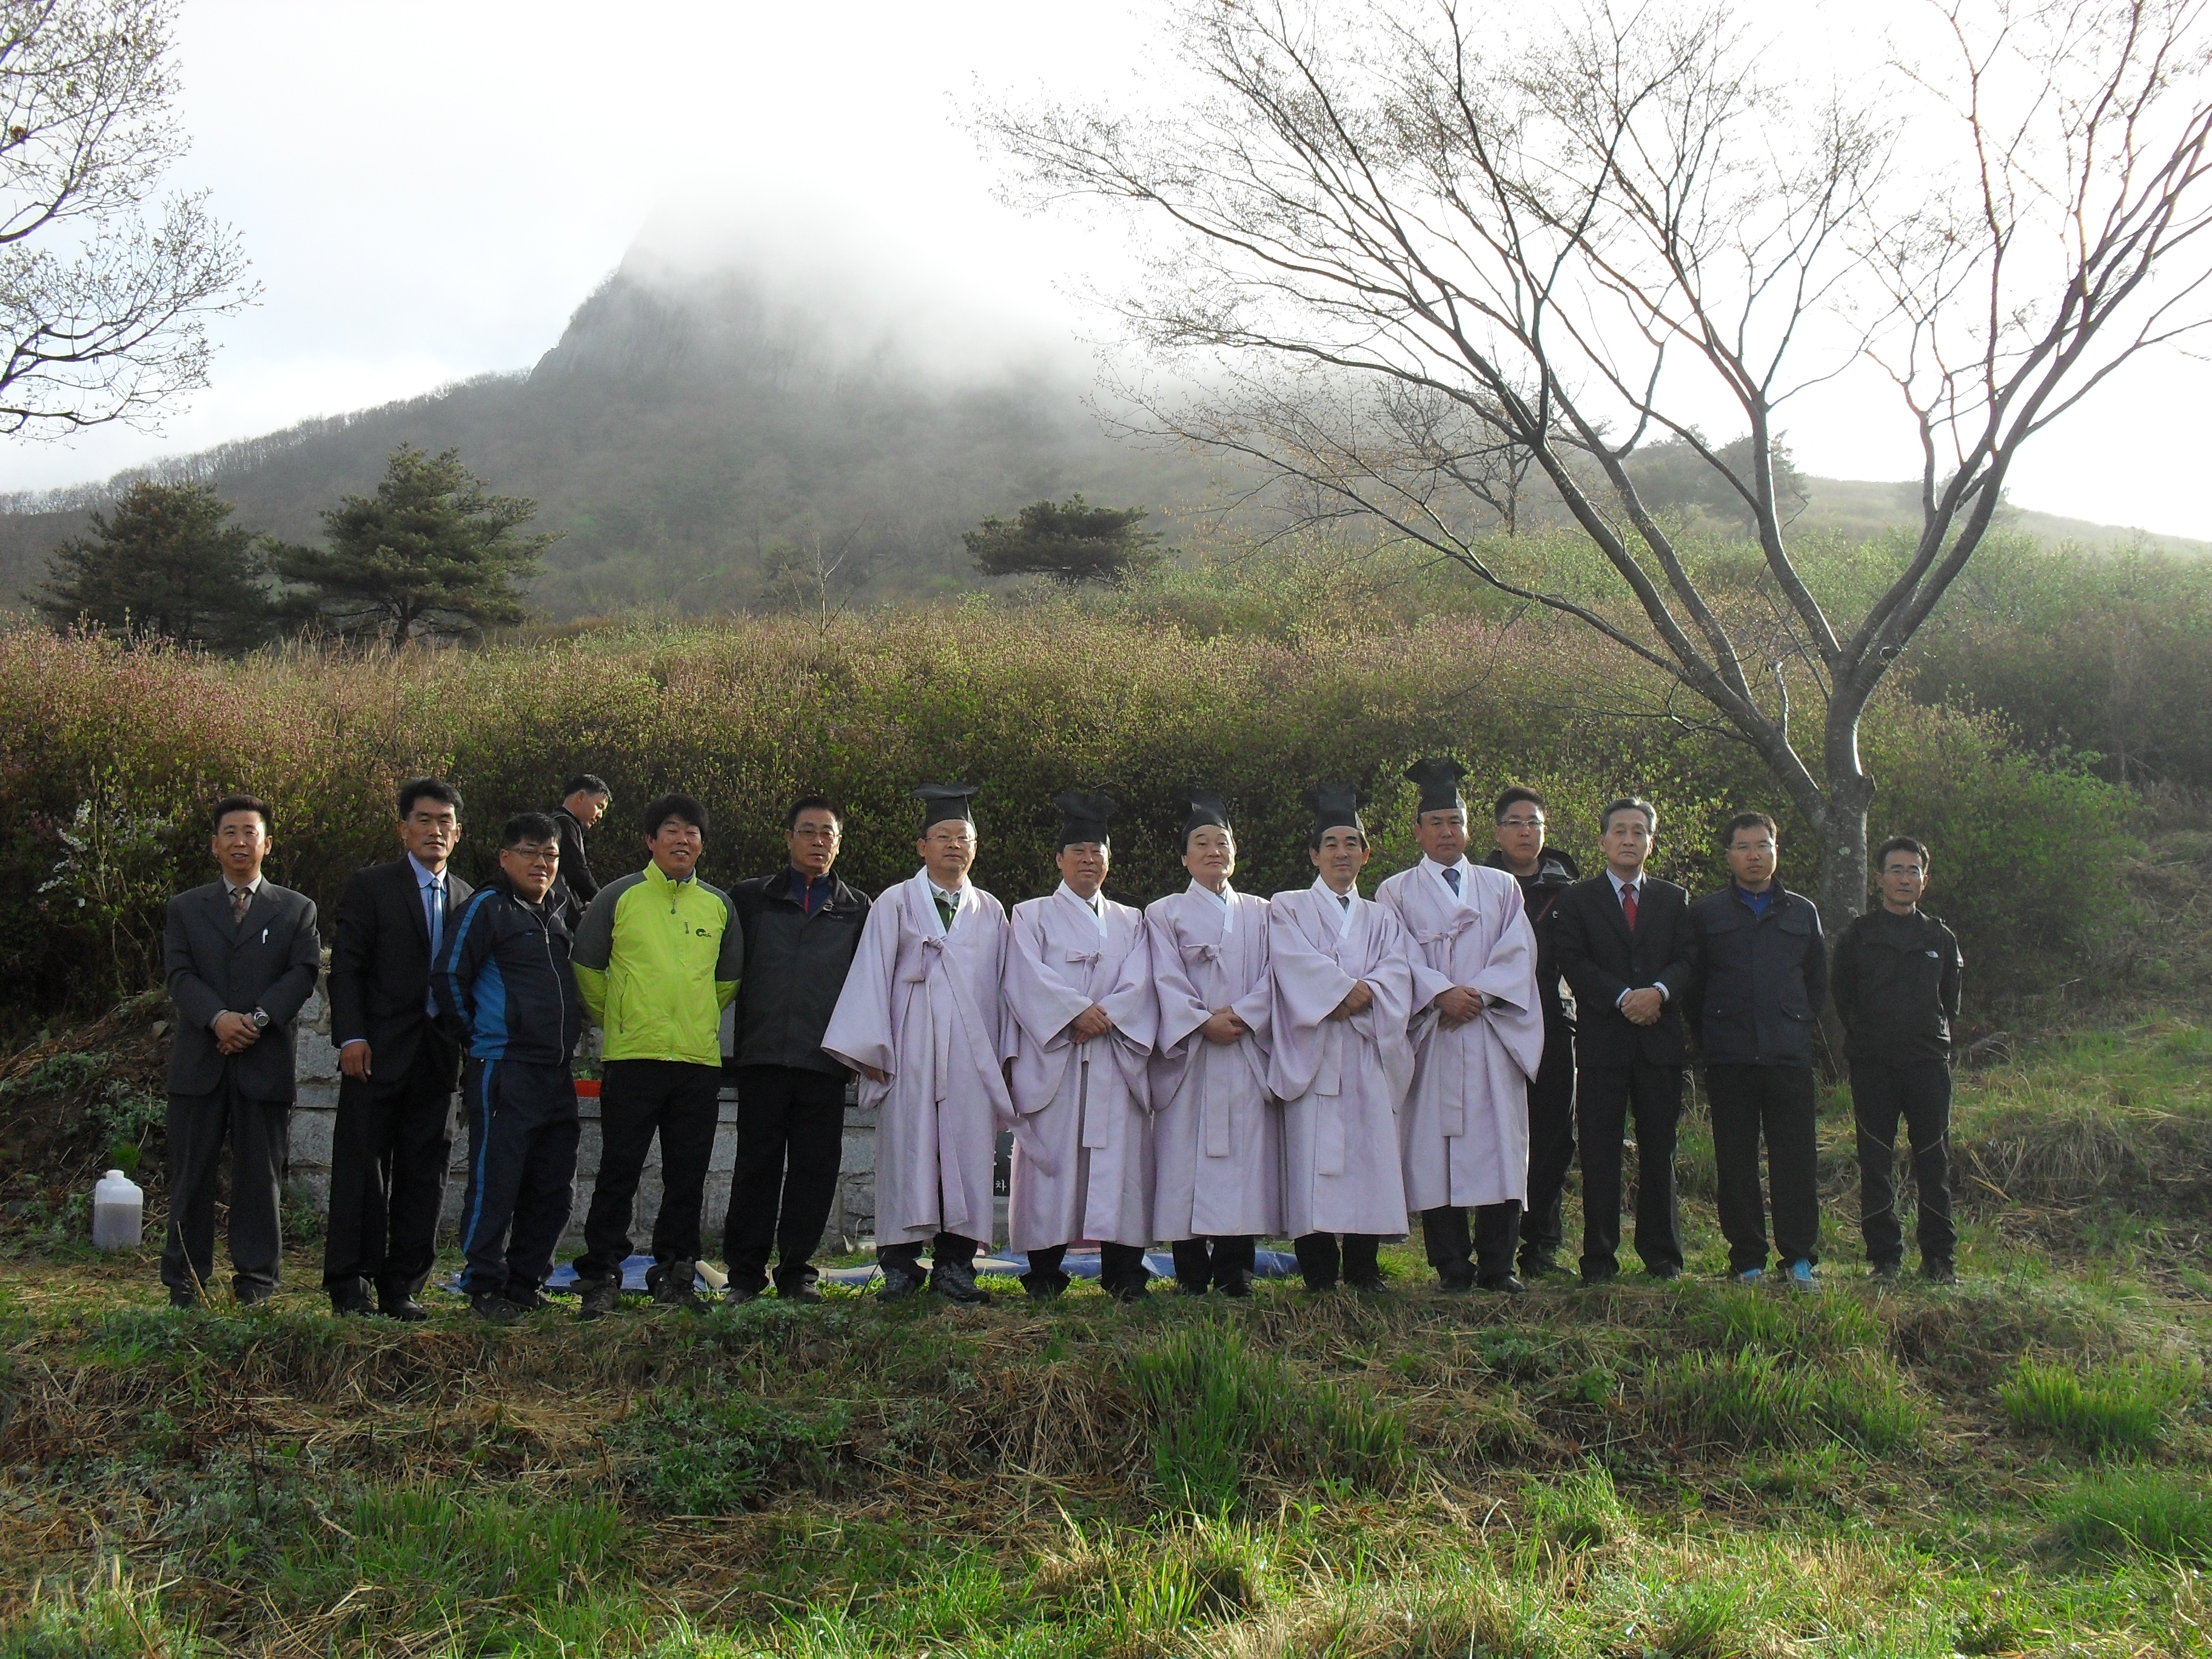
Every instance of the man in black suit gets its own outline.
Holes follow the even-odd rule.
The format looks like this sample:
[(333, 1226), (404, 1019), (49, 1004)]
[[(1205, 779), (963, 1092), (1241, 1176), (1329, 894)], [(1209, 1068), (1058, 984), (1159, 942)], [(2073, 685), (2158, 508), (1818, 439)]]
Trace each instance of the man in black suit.
[(1687, 1043), (1677, 992), (1689, 987), (1695, 969), (1695, 934), (1688, 922), (1686, 890), (1644, 873), (1656, 840), (1656, 811), (1648, 800), (1631, 796), (1604, 809), (1601, 841), (1607, 872), (1571, 887), (1556, 905), (1558, 963), (1577, 1000), (1577, 1124), (1583, 1169), (1584, 1245), (1580, 1264), (1584, 1283), (1607, 1280), (1617, 1274), (1625, 1122), (1632, 1112), (1639, 1157), (1635, 1244), (1646, 1272), (1659, 1279), (1679, 1277), (1684, 1263), (1674, 1163)]
[(825, 797), (808, 794), (793, 802), (786, 813), (787, 867), (736, 885), (730, 894), (744, 933), (746, 970), (737, 994), (735, 1070), (739, 1099), (735, 1170), (725, 1226), (726, 1303), (741, 1304), (766, 1291), (771, 1249), (779, 1255), (773, 1279), (780, 1298), (821, 1301), (810, 1258), (818, 1246), (835, 1193), (841, 1164), (848, 1069), (819, 1047), (858, 948), (871, 900), (830, 873), (842, 842), (842, 811)]
[(611, 787), (597, 775), (584, 773), (571, 778), (564, 788), (563, 799), (552, 813), (559, 833), (560, 870), (552, 901), (572, 933), (580, 923), (600, 885), (591, 868), (586, 851), (586, 835), (601, 820), (611, 802)]
[(449, 917), (457, 915), (473, 890), (447, 868), (460, 824), (461, 796), (445, 781), (422, 776), (404, 782), (398, 793), (399, 860), (364, 868), (350, 876), (339, 901), (329, 982), (332, 1040), (338, 1047), (342, 1077), (334, 1129), (324, 1284), (336, 1313), (421, 1321), (428, 1316), (416, 1298), (432, 1270), (453, 1138), (453, 1101), (459, 1068), (459, 1049), (434, 1024), (429, 983), (430, 965)]
[(167, 906), (163, 951), (167, 988), (178, 1012), (168, 1070), (167, 1126), (170, 1221), (161, 1269), (173, 1306), (190, 1307), (203, 1297), (214, 1271), (214, 1209), (220, 1153), (226, 1132), (233, 1145), (228, 1238), (236, 1298), (246, 1306), (267, 1300), (278, 1283), (281, 1253), (279, 1188), (285, 1162), (289, 1109), (295, 1094), (293, 1021), (313, 989), (321, 962), (316, 908), (305, 896), (265, 880), (261, 869), (270, 843), (269, 807), (256, 797), (234, 793), (215, 804), (210, 849), (222, 871), (219, 880), (176, 896)]

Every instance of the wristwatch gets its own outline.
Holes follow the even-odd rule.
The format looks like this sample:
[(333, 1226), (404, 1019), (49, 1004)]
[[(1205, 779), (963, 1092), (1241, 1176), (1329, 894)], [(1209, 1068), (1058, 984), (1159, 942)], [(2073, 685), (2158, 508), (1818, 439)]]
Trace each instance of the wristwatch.
[(270, 1018), (264, 1009), (257, 1007), (252, 1012), (250, 1017), (252, 1024), (257, 1031), (264, 1031), (271, 1023)]

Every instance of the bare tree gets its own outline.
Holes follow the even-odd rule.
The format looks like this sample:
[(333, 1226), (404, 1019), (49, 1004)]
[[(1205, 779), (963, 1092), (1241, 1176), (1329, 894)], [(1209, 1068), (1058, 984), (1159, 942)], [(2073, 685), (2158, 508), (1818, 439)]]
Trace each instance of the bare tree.
[(177, 398), (205, 386), (210, 352), (204, 322), (253, 300), (236, 235), (209, 214), (204, 192), (170, 198), (152, 225), (143, 211), (165, 171), (186, 147), (171, 108), (177, 89), (169, 57), (175, 0), (7, 0), (0, 12), (0, 433), (52, 435), (110, 422), (149, 422)]
[[(1296, 8), (1280, 0), (1188, 0), (1180, 22), (1181, 56), (1206, 90), (1157, 115), (1066, 106), (990, 109), (980, 123), (1013, 162), (1012, 195), (1031, 203), (1103, 201), (1152, 232), (1146, 277), (1112, 301), (1141, 341), (1170, 359), (1205, 358), (1204, 392), (1148, 402), (1158, 430), (1244, 456), (1519, 597), (1580, 621), (1703, 702), (1758, 755), (1821, 840), (1820, 901), (1838, 921), (1863, 908), (1869, 778), (1857, 749), (1860, 718), (1894, 660), (1981, 544), (2020, 449), (2130, 358), (2203, 325), (2208, 207), (2205, 0), (1934, 0), (1924, 14), (1933, 52), (1897, 50), (1875, 83), (1808, 93), (1763, 73), (1772, 56), (1749, 15), (1660, 3), (1522, 24), (1443, 0)], [(1856, 615), (1832, 614), (1792, 559), (1773, 466), (1781, 406), (1870, 368), (1889, 378), (1922, 458), (1920, 534), (1881, 594)], [(1759, 592), (1716, 586), (1638, 491), (1629, 459), (1647, 437), (1687, 446), (1743, 504), (1764, 556)], [(1465, 467), (1472, 432), (1525, 454), (1616, 580), (1602, 596), (1546, 568), (1540, 542), (1495, 535), (1496, 503)], [(1692, 415), (1722, 406), (1741, 416), (1745, 439), (1711, 443)]]

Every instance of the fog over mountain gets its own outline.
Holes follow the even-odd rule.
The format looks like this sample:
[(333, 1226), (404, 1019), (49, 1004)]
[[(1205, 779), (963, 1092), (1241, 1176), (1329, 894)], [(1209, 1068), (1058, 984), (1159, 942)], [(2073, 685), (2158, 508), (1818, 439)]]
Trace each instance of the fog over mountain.
[[(526, 374), (483, 376), (430, 394), (156, 463), (147, 475), (214, 483), (246, 526), (295, 541), (319, 538), (318, 511), (346, 493), (372, 490), (392, 447), (454, 448), (495, 492), (536, 499), (542, 527), (563, 532), (547, 555), (535, 602), (556, 618), (647, 605), (690, 613), (819, 599), (824, 575), (831, 597), (884, 599), (964, 585), (972, 574), (958, 537), (985, 516), (1080, 490), (1094, 501), (1149, 507), (1171, 538), (1210, 489), (1201, 465), (1107, 436), (1084, 403), (1091, 378), (1080, 361), (1019, 336), (991, 349), (967, 326), (900, 321), (830, 292), (805, 295), (744, 270), (686, 269), (635, 256), (578, 307), (561, 338)], [(106, 484), (17, 498), (0, 523), (0, 592), (10, 599), (42, 578), (47, 552), (128, 474)]]

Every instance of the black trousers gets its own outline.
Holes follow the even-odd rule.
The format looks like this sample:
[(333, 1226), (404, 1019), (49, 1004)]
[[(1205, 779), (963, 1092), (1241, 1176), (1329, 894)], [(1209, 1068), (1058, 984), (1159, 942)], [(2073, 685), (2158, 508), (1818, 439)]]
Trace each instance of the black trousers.
[(227, 1234), (235, 1293), (241, 1302), (261, 1300), (272, 1292), (279, 1281), (281, 1261), (280, 1188), (287, 1161), (289, 1103), (254, 1100), (237, 1093), (231, 1068), (226, 1066), (223, 1085), (210, 1095), (169, 1095), (167, 1133), (170, 1220), (161, 1267), (162, 1280), (175, 1297), (199, 1297), (213, 1285), (215, 1208), (222, 1148), (227, 1133), (231, 1146), (231, 1178)]
[(1767, 1187), (1771, 1193), (1775, 1251), (1784, 1264), (1818, 1261), (1819, 1222), (1814, 1081), (1810, 1066), (1720, 1064), (1706, 1066), (1717, 1176), (1717, 1205), (1720, 1225), (1729, 1247), (1731, 1273), (1768, 1265), (1767, 1200), (1760, 1181), (1760, 1142), (1765, 1138)]
[(1861, 1177), (1862, 1224), (1869, 1262), (1877, 1267), (1901, 1266), (1904, 1243), (1894, 1188), (1895, 1138), (1900, 1117), (1907, 1127), (1917, 1203), (1917, 1243), (1923, 1265), (1953, 1263), (1957, 1243), (1952, 1210), (1948, 1136), (1952, 1091), (1950, 1066), (1942, 1059), (1892, 1062), (1853, 1059), (1850, 1068)]
[(1528, 1085), (1529, 1149), (1527, 1206), (1520, 1225), (1520, 1247), (1522, 1261), (1556, 1257), (1564, 1246), (1563, 1197), (1576, 1151), (1576, 1081), (1572, 1026), (1561, 1023), (1547, 1024), (1544, 1050), (1538, 1073)]
[(586, 1253), (573, 1264), (580, 1280), (618, 1278), (629, 1252), (634, 1201), (645, 1160), (658, 1133), (660, 1147), (664, 1194), (653, 1231), (652, 1252), (656, 1266), (696, 1261), (700, 1255), (703, 1188), (716, 1129), (721, 1067), (678, 1061), (630, 1060), (607, 1062), (601, 1083), (602, 1154), (585, 1226)]
[(754, 1066), (737, 1070), (738, 1107), (735, 1165), (722, 1248), (732, 1284), (757, 1291), (765, 1286), (771, 1249), (777, 1254), (775, 1281), (780, 1291), (799, 1290), (817, 1279), (808, 1260), (818, 1247), (836, 1192), (842, 1159), (846, 1077), (799, 1068)]
[(1327, 1232), (1312, 1232), (1292, 1241), (1301, 1274), (1309, 1289), (1333, 1289), (1340, 1276), (1356, 1285), (1370, 1285), (1379, 1281), (1379, 1235), (1343, 1234), (1340, 1257), (1338, 1236)]
[(1225, 1282), (1231, 1274), (1240, 1271), (1249, 1279), (1256, 1263), (1256, 1237), (1253, 1236), (1221, 1236), (1176, 1240), (1170, 1245), (1175, 1276), (1180, 1291), (1192, 1295), (1201, 1294), (1212, 1285)]
[(425, 1035), (407, 1071), (397, 1079), (342, 1079), (334, 1125), (323, 1285), (335, 1300), (352, 1301), (373, 1293), (387, 1306), (411, 1298), (422, 1290), (432, 1272), (452, 1147), (455, 1057), (452, 1048)]
[(1474, 1206), (1472, 1230), (1468, 1208), (1456, 1206), (1438, 1206), (1421, 1212), (1426, 1259), (1444, 1284), (1498, 1283), (1512, 1275), (1522, 1232), (1522, 1206), (1517, 1200)]
[[(1123, 1289), (1142, 1291), (1152, 1277), (1144, 1260), (1146, 1253), (1143, 1247), (1101, 1242), (1100, 1288), (1109, 1292)], [(1064, 1244), (1041, 1248), (1026, 1252), (1030, 1273), (1048, 1275), (1060, 1273), (1067, 1246)]]
[(1639, 1060), (1627, 1066), (1581, 1066), (1577, 1076), (1577, 1119), (1582, 1153), (1584, 1236), (1581, 1269), (1585, 1278), (1605, 1278), (1617, 1272), (1622, 1198), (1624, 1132), (1632, 1115), (1639, 1162), (1634, 1245), (1647, 1273), (1679, 1273), (1684, 1261), (1674, 1167), (1681, 1098), (1682, 1068)]
[(461, 1287), (465, 1293), (538, 1291), (550, 1276), (558, 1241), (572, 1212), (580, 1125), (573, 1076), (568, 1066), (471, 1060), (465, 1065), (463, 1090), (470, 1127), (469, 1179), (462, 1215), (461, 1245), (466, 1261)]
[[(971, 1264), (981, 1246), (978, 1241), (957, 1235), (940, 1232), (934, 1236), (928, 1247), (934, 1262), (949, 1262), (963, 1265)], [(921, 1275), (920, 1260), (924, 1246), (919, 1240), (879, 1248), (876, 1255), (880, 1267), (898, 1267), (917, 1277)]]

